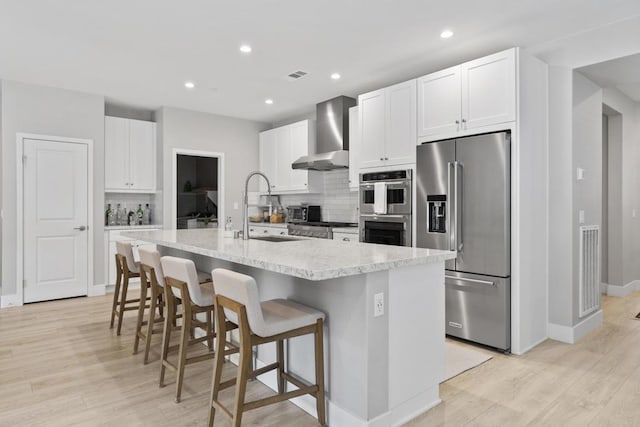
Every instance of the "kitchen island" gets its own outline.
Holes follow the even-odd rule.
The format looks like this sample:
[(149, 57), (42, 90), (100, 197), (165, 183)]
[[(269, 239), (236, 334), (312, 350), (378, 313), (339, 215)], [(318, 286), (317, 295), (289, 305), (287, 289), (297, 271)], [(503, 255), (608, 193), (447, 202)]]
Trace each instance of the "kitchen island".
[[(444, 313), (444, 262), (455, 257), (455, 252), (302, 238), (284, 241), (248, 240), (225, 238), (222, 230), (197, 229), (127, 232), (128, 236), (157, 244), (161, 254), (188, 257), (194, 260), (199, 269), (206, 271), (219, 267), (231, 269), (254, 277), (257, 282), (261, 299), (288, 298), (324, 311), (327, 315), (325, 334), (325, 369), (328, 424), (332, 426), (389, 426), (401, 424), (439, 403), (439, 385), (444, 375), (444, 344), (445, 336)], [(289, 340), (287, 361), (290, 371), (313, 382), (313, 338), (309, 336)], [(258, 348), (258, 367), (275, 361), (275, 345)], [(292, 401), (315, 417), (314, 400), (303, 396)], [(276, 388), (276, 375), (272, 372), (258, 378), (272, 388)], [(382, 295), (380, 312), (375, 313), (375, 302)]]

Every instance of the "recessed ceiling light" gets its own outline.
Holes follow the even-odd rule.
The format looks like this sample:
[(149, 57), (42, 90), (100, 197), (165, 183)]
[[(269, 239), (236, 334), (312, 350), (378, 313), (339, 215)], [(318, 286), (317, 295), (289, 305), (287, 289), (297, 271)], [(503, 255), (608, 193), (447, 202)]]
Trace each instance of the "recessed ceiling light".
[(265, 102), (265, 104), (271, 105), (275, 102), (271, 99), (266, 99)]
[(188, 81), (184, 83), (185, 88), (190, 89), (196, 88), (195, 87), (195, 86), (194, 82)]
[(240, 48), (239, 48), (242, 53), (251, 53), (252, 51), (252, 50), (251, 46), (244, 44), (246, 45), (241, 45)]
[(453, 36), (454, 33), (450, 30), (446, 29), (448, 30), (443, 30), (441, 34), (440, 35), (441, 38), (446, 39), (447, 39)]
[(332, 79), (334, 80), (338, 80), (342, 77), (341, 76), (339, 73), (332, 73), (331, 76)]

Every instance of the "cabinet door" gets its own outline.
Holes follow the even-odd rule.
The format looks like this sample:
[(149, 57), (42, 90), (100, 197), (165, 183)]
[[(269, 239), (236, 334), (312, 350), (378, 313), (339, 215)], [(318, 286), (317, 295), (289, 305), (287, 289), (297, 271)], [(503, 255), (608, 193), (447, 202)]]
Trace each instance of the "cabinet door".
[(156, 156), (155, 151), (155, 123), (137, 120), (129, 120), (129, 141), (130, 163), (130, 189), (154, 192), (156, 180), (155, 173)]
[(130, 177), (129, 174), (130, 165), (129, 142), (129, 122), (127, 119), (105, 116), (105, 189), (110, 190), (129, 190)]
[(452, 136), (460, 130), (461, 110), (461, 86), (460, 67), (457, 66), (422, 77), (417, 80), (418, 92), (417, 106), (418, 110), (418, 123), (417, 128), (418, 138), (431, 137), (437, 135)]
[(358, 116), (359, 107), (356, 106), (349, 109), (349, 186), (351, 190), (357, 190), (359, 187), (359, 159), (361, 147), (360, 146), (360, 132)]
[(275, 186), (272, 190), (279, 192), (289, 190), (291, 185), (291, 173), (292, 169), (291, 165), (292, 161), (292, 130), (291, 126), (286, 126), (275, 129), (275, 154)]
[(384, 89), (376, 91), (359, 96), (359, 108), (360, 144), (360, 168), (378, 167), (385, 164), (384, 160), (385, 154), (384, 150), (385, 136), (385, 94)]
[(415, 163), (417, 142), (416, 129), (416, 80), (412, 80), (389, 87), (385, 89), (386, 118), (385, 129), (385, 156), (386, 166), (399, 165)]
[[(260, 133), (259, 151), (260, 163), (260, 171), (265, 174), (270, 181), (272, 187), (272, 191), (275, 190), (276, 174), (276, 129), (265, 131)], [(266, 183), (263, 179), (260, 179), (259, 187), (261, 192), (266, 192), (268, 191)]]
[(471, 129), (489, 125), (514, 121), (516, 108), (515, 51), (512, 49), (466, 63), (461, 66), (462, 84), (462, 111), (463, 129)]
[(289, 184), (288, 189), (294, 191), (306, 191), (308, 187), (309, 171), (305, 170), (296, 170), (292, 169), (291, 164), (300, 157), (305, 156), (309, 154), (309, 123), (307, 120), (290, 125), (290, 154), (289, 161), (286, 165), (282, 165), (282, 168), (288, 169), (289, 179)]

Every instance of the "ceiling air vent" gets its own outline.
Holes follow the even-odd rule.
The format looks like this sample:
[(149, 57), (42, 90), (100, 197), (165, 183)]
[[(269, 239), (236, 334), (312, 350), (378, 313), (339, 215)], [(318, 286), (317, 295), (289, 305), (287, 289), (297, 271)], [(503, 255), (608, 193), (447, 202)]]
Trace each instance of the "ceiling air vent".
[(296, 80), (306, 76), (310, 73), (300, 70), (296, 71), (295, 71), (287, 75), (288, 78), (292, 80)]

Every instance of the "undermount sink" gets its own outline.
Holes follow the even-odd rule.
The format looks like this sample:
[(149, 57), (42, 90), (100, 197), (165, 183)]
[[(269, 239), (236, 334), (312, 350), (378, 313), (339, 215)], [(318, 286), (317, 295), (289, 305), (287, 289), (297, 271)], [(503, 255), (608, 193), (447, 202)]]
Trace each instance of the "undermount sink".
[(251, 240), (259, 240), (271, 242), (282, 242), (293, 241), (304, 240), (304, 239), (288, 237), (284, 236), (274, 236), (270, 235), (272, 236), (262, 236), (250, 237)]

